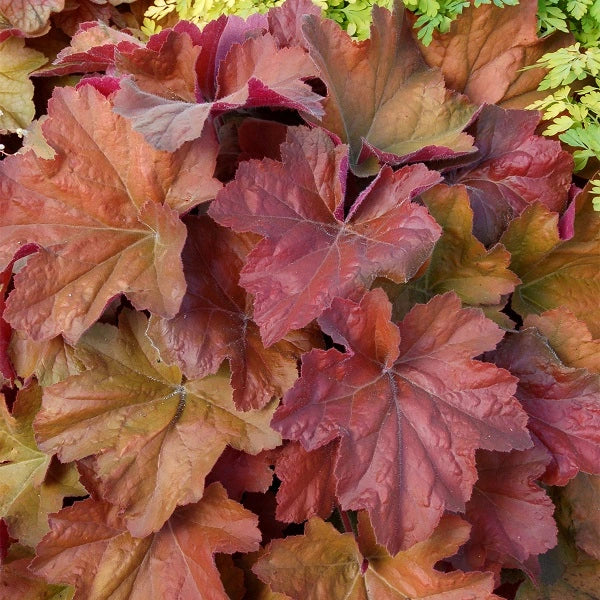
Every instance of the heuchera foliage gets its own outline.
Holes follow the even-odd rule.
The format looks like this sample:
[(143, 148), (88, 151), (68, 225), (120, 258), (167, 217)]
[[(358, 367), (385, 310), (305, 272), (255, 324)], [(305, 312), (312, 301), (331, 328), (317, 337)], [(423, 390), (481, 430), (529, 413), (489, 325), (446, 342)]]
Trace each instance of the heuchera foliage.
[[(524, 19), (501, 19), (493, 6), (483, 8), (502, 43), (475, 34), (479, 17), (468, 9), (445, 39), (438, 36), (423, 54), (401, 9), (374, 8), (371, 37), (358, 44), (305, 0), (292, 0), (250, 20), (224, 16), (203, 28), (184, 21), (141, 42), (134, 32), (86, 22), (39, 76), (79, 76), (76, 87), (55, 87), (45, 115), (19, 152), (0, 162), (0, 529), (0, 598), (215, 600), (382, 600), (433, 598), (460, 600), (583, 598), (600, 588), (600, 311), (600, 214), (592, 209), (590, 185), (580, 190), (572, 181), (573, 158), (558, 143), (538, 136), (539, 114), (519, 109), (539, 83), (539, 73), (518, 71), (559, 40), (538, 41), (532, 31), (532, 1), (510, 9)], [(62, 3), (44, 1), (39, 26), (25, 16), (10, 22), (21, 34), (43, 35), (51, 14), (63, 9)], [(541, 565), (556, 565), (551, 578)]]

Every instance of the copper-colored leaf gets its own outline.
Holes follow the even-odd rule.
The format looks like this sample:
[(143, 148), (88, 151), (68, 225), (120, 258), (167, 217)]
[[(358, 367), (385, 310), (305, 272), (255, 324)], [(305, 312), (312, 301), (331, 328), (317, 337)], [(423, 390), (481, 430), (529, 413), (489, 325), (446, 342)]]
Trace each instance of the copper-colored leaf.
[(325, 116), (318, 123), (332, 132), (350, 146), (350, 162), (354, 168), (373, 175), (372, 164), (358, 166), (364, 156), (363, 151), (375, 152), (378, 157), (393, 164), (404, 162), (446, 157), (473, 151), (472, 137), (462, 132), (473, 116), (476, 107), (468, 102), (466, 98), (446, 89), (441, 71), (428, 68), (411, 36), (409, 26), (403, 19), (403, 11), (399, 9), (392, 13), (374, 4), (370, 39), (357, 43), (334, 22), (311, 15), (306, 18), (303, 30), (309, 46), (311, 56), (319, 68), (319, 76), (327, 85), (329, 94), (325, 102)]
[(95, 486), (105, 499), (119, 506), (133, 535), (143, 536), (160, 529), (177, 506), (198, 500), (202, 497), (205, 478), (227, 445), (253, 454), (278, 445), (281, 439), (269, 426), (276, 402), (259, 411), (240, 412), (234, 407), (228, 373), (221, 373), (201, 379), (183, 381), (179, 368), (165, 365), (145, 334), (148, 320), (142, 313), (123, 312), (118, 329), (110, 325), (96, 324), (80, 341), (78, 347), (94, 356), (97, 362), (90, 369), (45, 389), (42, 408), (35, 421), (36, 436), (42, 449), (56, 452), (62, 462), (86, 458), (84, 462), (96, 478)]
[(542, 55), (572, 43), (572, 35), (559, 33), (540, 39), (537, 35), (537, 0), (521, 0), (518, 4), (509, 6), (498, 6), (492, 3), (478, 5), (472, 4), (463, 10), (452, 24), (449, 32), (444, 33), (434, 32), (432, 43), (428, 47), (421, 46), (421, 51), (429, 64), (442, 70), (446, 83), (450, 88), (464, 93), (475, 103), (499, 104), (510, 108), (524, 108), (540, 96), (537, 87), (546, 72), (542, 69), (520, 71), (524, 67), (534, 64)]
[(529, 447), (531, 443), (525, 427), (527, 418), (513, 394), (516, 386), (514, 377), (492, 365), (471, 359), (489, 348), (494, 348), (503, 335), (500, 329), (475, 309), (461, 309), (460, 299), (453, 294), (439, 295), (427, 304), (415, 306), (398, 326), (390, 322), (391, 306), (383, 291), (377, 289), (366, 294), (359, 304), (338, 298), (319, 320), (322, 330), (347, 348), (347, 352), (314, 350), (303, 357), (301, 377), (287, 394), (274, 419), (274, 426), (287, 438), (301, 441), (307, 450), (313, 450), (337, 438), (341, 439), (334, 473), (338, 481), (336, 493), (344, 509), (368, 509), (379, 541), (393, 553), (429, 537), (444, 509), (463, 510), (476, 479), (475, 450), (479, 448), (506, 450)]
[(491, 593), (494, 586), (492, 574), (486, 573), (443, 573), (434, 569), (435, 562), (453, 554), (468, 537), (469, 525), (456, 516), (445, 517), (430, 538), (392, 557), (382, 548), (376, 545), (364, 513), (359, 519), (360, 535), (358, 544), (351, 534), (340, 534), (331, 525), (315, 517), (307, 523), (304, 535), (273, 541), (253, 567), (253, 571), (275, 591), (285, 593), (294, 600), (316, 600), (345, 598), (355, 600), (413, 600), (438, 598), (446, 600), (500, 600)]
[(230, 498), (240, 501), (244, 492), (259, 493), (265, 493), (271, 485), (273, 480), (273, 472), (271, 465), (274, 461), (271, 451), (264, 451), (254, 455), (227, 447), (217, 461), (207, 478), (207, 483), (218, 481), (224, 486)]
[(283, 522), (295, 522), (300, 523), (314, 516), (326, 519), (330, 516), (336, 500), (335, 496), (336, 482), (334, 474), (335, 461), (337, 452), (337, 442), (331, 442), (308, 453), (298, 442), (290, 442), (279, 452), (275, 465), (275, 472), (281, 483), (277, 493), (277, 508), (276, 513), (277, 519)]
[(225, 359), (229, 359), (236, 406), (243, 410), (263, 407), (274, 397), (282, 397), (298, 377), (297, 362), (301, 354), (308, 351), (319, 342), (318, 336), (309, 331), (292, 332), (268, 349), (263, 347), (258, 328), (252, 319), (252, 299), (237, 282), (248, 253), (258, 240), (257, 236), (238, 234), (218, 225), (207, 216), (187, 218), (188, 238), (183, 253), (184, 272), (187, 280), (187, 291), (178, 314), (171, 320), (151, 318), (148, 333), (166, 361), (179, 364), (187, 377), (199, 378), (216, 372)]
[(358, 197), (348, 212), (344, 214), (348, 152), (346, 145), (335, 146), (323, 129), (294, 128), (289, 130), (286, 143), (281, 146), (282, 163), (267, 159), (242, 163), (233, 182), (229, 183), (209, 209), (209, 214), (220, 223), (239, 231), (252, 231), (265, 237), (250, 254), (240, 279), (241, 285), (254, 296), (254, 319), (259, 324), (264, 344), (268, 346), (281, 339), (291, 330), (304, 327), (325, 310), (336, 296), (346, 297), (361, 293), (379, 274), (400, 283), (412, 276), (429, 255), (441, 230), (424, 208), (411, 202), (412, 197), (439, 182), (439, 175), (420, 165), (409, 166), (396, 172), (385, 166), (374, 181)]
[(52, 64), (37, 72), (37, 76), (54, 76), (75, 73), (101, 72), (114, 65), (115, 61), (115, 53), (117, 49), (126, 50), (132, 50), (141, 45), (137, 38), (116, 29), (109, 27), (104, 23), (91, 22), (83, 24), (75, 35), (71, 38), (69, 46), (60, 51)]
[(519, 378), (519, 382), (516, 395), (529, 415), (529, 427), (548, 449), (554, 458), (544, 477), (544, 481), (551, 485), (564, 485), (581, 470), (590, 473), (600, 474), (600, 376), (583, 369), (575, 369), (563, 365), (545, 339), (533, 329), (527, 329), (517, 333), (508, 334), (493, 355), (494, 364), (506, 369)]
[(487, 570), (495, 566), (522, 564), (532, 555), (540, 554), (557, 545), (557, 528), (553, 517), (554, 505), (544, 490), (533, 481), (543, 474), (551, 458), (548, 452), (540, 445), (524, 451), (514, 451), (507, 454), (495, 452), (481, 451), (477, 454), (478, 480), (474, 487), (472, 496), (466, 506), (466, 519), (473, 525), (466, 552), (466, 556), (478, 556), (478, 561), (471, 560), (472, 569)]
[(523, 316), (540, 313), (563, 306), (569, 309), (575, 316), (586, 324), (594, 337), (600, 337), (600, 242), (600, 213), (593, 209), (590, 184), (576, 199), (575, 233), (568, 241), (560, 241), (557, 225), (557, 215), (539, 205), (535, 205), (526, 210), (521, 217), (513, 222), (501, 240), (512, 254), (511, 269), (522, 279), (522, 284), (517, 287), (511, 301), (513, 309)]
[[(232, 109), (266, 106), (297, 109), (317, 115), (322, 114), (321, 98), (302, 80), (316, 75), (315, 68), (305, 51), (299, 47), (279, 48), (275, 39), (269, 33), (256, 37), (252, 37), (240, 44), (233, 44), (217, 69), (215, 98), (199, 98), (197, 102), (195, 85), (186, 87), (176, 69), (174, 79), (179, 79), (177, 88), (171, 94), (169, 85), (159, 79), (151, 82), (136, 70), (133, 71), (133, 79), (122, 79), (121, 88), (115, 98), (115, 112), (130, 119), (135, 130), (140, 132), (157, 148), (173, 151), (187, 141), (200, 138), (210, 115), (218, 115)], [(178, 51), (185, 53), (182, 63), (190, 74), (194, 72), (194, 61), (189, 59), (192, 53), (199, 53), (200, 49), (185, 32), (174, 34), (188, 39), (187, 44)], [(173, 51), (163, 45), (154, 61), (166, 52), (173, 56)], [(210, 60), (205, 66), (201, 55), (199, 64), (210, 71), (213, 64)], [(135, 51), (140, 56), (149, 49)]]
[(69, 586), (48, 584), (44, 579), (33, 574), (28, 568), (31, 558), (21, 558), (16, 560), (0, 565), (0, 597), (7, 600), (11, 599), (20, 600), (71, 600), (75, 591)]
[(38, 342), (29, 338), (19, 331), (14, 331), (10, 341), (9, 354), (18, 376), (24, 379), (34, 376), (42, 387), (49, 386), (83, 370), (83, 364), (76, 355), (74, 349), (59, 336), (46, 341)]
[(0, 394), (0, 517), (4, 519), (12, 536), (19, 539), (23, 544), (34, 546), (48, 530), (47, 515), (61, 508), (64, 496), (86, 495), (85, 491), (78, 482), (77, 472), (72, 465), (63, 465), (51, 463), (51, 456), (39, 450), (36, 444), (32, 427), (32, 422), (41, 404), (41, 389), (33, 383), (29, 388), (22, 389), (18, 394), (11, 415), (7, 409), (3, 398)]
[(211, 134), (173, 154), (156, 151), (131, 129), (126, 120), (114, 114), (110, 102), (92, 87), (85, 85), (77, 91), (70, 88), (56, 89), (49, 108), (50, 116), (43, 125), (45, 137), (57, 153), (56, 159), (42, 160), (32, 152), (5, 159), (0, 165), (0, 265), (5, 265), (19, 247), (27, 243), (38, 243), (42, 248), (15, 277), (15, 289), (8, 298), (5, 319), (35, 339), (48, 339), (62, 332), (72, 343), (97, 319), (110, 299), (120, 293), (125, 293), (136, 307), (170, 318), (176, 314), (185, 290), (180, 254), (185, 238), (185, 228), (177, 215), (212, 197), (221, 185), (212, 178), (218, 144)]
[(562, 492), (562, 501), (567, 505), (569, 515), (572, 521), (575, 532), (575, 539), (578, 546), (588, 554), (600, 561), (600, 477), (584, 473), (580, 473), (569, 482)]
[(144, 538), (134, 538), (127, 530), (117, 508), (107, 503), (91, 500), (80, 502), (52, 516), (50, 522), (51, 531), (38, 546), (31, 569), (49, 581), (70, 583), (75, 586), (78, 598), (89, 600), (106, 600), (117, 598), (130, 600), (206, 598), (213, 600), (228, 600), (213, 557), (216, 552), (229, 554), (256, 550), (260, 539), (256, 516), (228, 498), (222, 485), (215, 483), (207, 488), (201, 501), (178, 509), (158, 532)]
[(588, 369), (590, 371), (600, 374), (600, 339), (593, 339), (590, 331), (586, 324), (577, 318), (568, 308), (561, 307), (537, 315), (529, 314), (524, 321), (524, 327), (534, 327), (544, 335), (563, 363), (571, 367)]
[(416, 300), (422, 302), (429, 300), (432, 296), (450, 291), (455, 291), (464, 303), (473, 306), (495, 306), (501, 303), (503, 295), (511, 293), (520, 281), (517, 276), (508, 269), (510, 262), (510, 255), (500, 243), (487, 250), (472, 234), (473, 215), (465, 187), (439, 185), (421, 196), (429, 211), (443, 229), (443, 234), (435, 246), (426, 271), (417, 279), (400, 289), (398, 295), (394, 295), (394, 306), (404, 315)]
[(474, 214), (473, 234), (486, 245), (497, 242), (510, 221), (533, 202), (540, 202), (553, 211), (561, 211), (566, 205), (571, 184), (573, 163), (571, 155), (561, 149), (560, 143), (534, 134), (540, 119), (539, 113), (531, 111), (504, 110), (496, 106), (485, 106), (472, 129), (478, 151), (470, 164), (446, 175), (447, 179), (454, 184), (462, 184), (466, 187)]

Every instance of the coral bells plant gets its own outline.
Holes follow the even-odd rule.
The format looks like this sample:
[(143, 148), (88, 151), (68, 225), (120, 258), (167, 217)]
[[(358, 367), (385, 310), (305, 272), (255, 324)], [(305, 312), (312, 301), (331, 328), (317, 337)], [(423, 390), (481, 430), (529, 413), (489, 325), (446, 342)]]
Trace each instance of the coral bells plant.
[[(519, 49), (534, 62), (548, 42), (503, 35), (504, 46), (486, 47), (487, 39), (471, 40), (467, 10), (445, 49), (437, 38), (423, 57), (402, 9), (374, 8), (370, 39), (357, 43), (308, 0), (291, 0), (263, 15), (221, 17), (202, 28), (185, 20), (142, 41), (128, 30), (86, 22), (38, 77), (79, 76), (75, 87), (55, 87), (42, 120), (27, 132), (22, 149), (0, 162), (0, 522), (0, 597), (24, 600), (203, 599), (381, 600), (435, 598), (454, 600), (583, 598), (600, 589), (600, 214), (592, 209), (593, 184), (581, 189), (572, 182), (573, 160), (558, 142), (538, 136), (539, 113), (494, 105), (534, 94), (543, 74), (506, 69), (498, 81), (488, 66)], [(536, 29), (535, 9), (515, 26)], [(478, 61), (466, 60), (479, 42)]]

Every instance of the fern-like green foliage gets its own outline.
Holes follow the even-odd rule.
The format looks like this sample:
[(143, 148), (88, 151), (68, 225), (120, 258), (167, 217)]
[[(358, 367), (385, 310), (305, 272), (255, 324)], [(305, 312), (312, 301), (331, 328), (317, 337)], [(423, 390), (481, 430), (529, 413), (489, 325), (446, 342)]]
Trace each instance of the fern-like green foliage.
[(598, 46), (600, 39), (600, 0), (538, 0), (538, 28), (540, 36), (546, 35), (555, 31), (571, 32), (577, 41), (581, 43), (586, 47)]
[[(548, 73), (539, 85), (539, 90), (554, 90), (545, 98), (527, 107), (544, 111), (544, 119), (550, 123), (543, 134), (551, 136), (558, 135), (560, 140), (574, 148), (575, 170), (583, 170), (591, 158), (600, 161), (600, 0), (538, 0), (538, 29), (541, 36), (557, 31), (571, 32), (578, 43), (545, 55), (538, 61), (539, 65), (548, 69)], [(595, 210), (600, 210), (600, 180), (596, 180), (592, 191), (597, 194), (594, 204)]]
[[(600, 48), (596, 46), (582, 48), (580, 42), (573, 45), (545, 55), (539, 59), (537, 64), (546, 68), (548, 72), (539, 85), (539, 90), (554, 90), (543, 99), (532, 104), (528, 108), (541, 110), (548, 125), (543, 134), (550, 136), (558, 135), (560, 140), (574, 148), (575, 171), (581, 171), (586, 167), (590, 159), (600, 160)], [(600, 194), (600, 181), (596, 181), (592, 192)], [(600, 210), (600, 198), (595, 198), (594, 203), (595, 210)]]
[[(245, 17), (253, 13), (268, 11), (272, 7), (281, 4), (284, 0), (155, 0), (153, 5), (147, 9), (142, 30), (147, 36), (160, 31), (163, 22), (167, 19), (172, 18), (189, 20), (197, 24), (202, 25), (224, 14)], [(447, 32), (452, 22), (470, 4), (470, 0), (403, 0), (406, 7), (418, 17), (414, 27), (418, 29), (418, 38), (426, 45), (430, 45), (434, 31)], [(315, 4), (321, 7), (325, 16), (339, 23), (350, 35), (359, 40), (365, 39), (369, 34), (372, 6), (376, 4), (391, 9), (394, 0), (312, 0)], [(498, 6), (518, 4), (518, 0), (474, 0), (474, 6), (493, 3)]]

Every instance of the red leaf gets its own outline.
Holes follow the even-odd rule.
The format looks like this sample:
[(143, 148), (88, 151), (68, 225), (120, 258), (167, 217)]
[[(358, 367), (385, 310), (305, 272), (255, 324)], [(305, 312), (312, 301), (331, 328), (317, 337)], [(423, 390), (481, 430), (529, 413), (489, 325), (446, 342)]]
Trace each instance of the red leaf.
[[(149, 87), (146, 78), (141, 79), (134, 73), (133, 79), (124, 79), (115, 98), (115, 112), (130, 119), (135, 130), (143, 134), (147, 140), (160, 149), (174, 151), (185, 142), (201, 136), (209, 116), (218, 115), (233, 109), (267, 106), (300, 110), (316, 115), (322, 114), (321, 98), (302, 80), (316, 75), (315, 68), (305, 51), (300, 48), (279, 48), (274, 38), (268, 34), (231, 45), (226, 57), (218, 64), (218, 57), (200, 55), (198, 62), (217, 78), (214, 101), (200, 97), (198, 103), (188, 96), (195, 90), (188, 88), (187, 95), (169, 94), (169, 88), (152, 83)], [(205, 73), (200, 73), (199, 80), (206, 79)], [(194, 67), (188, 60), (187, 67)]]
[(69, 341), (75, 341), (100, 315), (111, 298), (124, 292), (135, 306), (169, 318), (176, 314), (185, 290), (180, 254), (185, 238), (185, 229), (178, 216), (212, 197), (221, 184), (212, 177), (216, 160), (217, 142), (212, 133), (172, 154), (156, 151), (133, 131), (126, 120), (114, 114), (110, 102), (92, 87), (86, 85), (76, 91), (71, 88), (56, 89), (49, 107), (49, 117), (43, 124), (44, 135), (57, 154), (53, 160), (40, 159), (33, 152), (6, 158), (0, 165), (0, 269), (8, 263), (17, 249), (28, 243), (38, 243), (42, 248), (15, 277), (15, 290), (9, 295), (5, 318), (13, 327), (25, 330), (34, 339), (48, 339), (62, 332)]
[(109, 504), (89, 499), (62, 510), (50, 518), (51, 532), (37, 545), (37, 555), (30, 568), (50, 581), (70, 583), (76, 587), (78, 598), (89, 600), (112, 597), (134, 600), (184, 598), (204, 598), (206, 590), (210, 590), (210, 600), (228, 600), (212, 555), (217, 552), (229, 554), (257, 550), (260, 539), (256, 516), (228, 498), (222, 486), (216, 483), (208, 487), (201, 501), (178, 509), (160, 531), (145, 538), (133, 538), (126, 529), (116, 507)]
[(275, 414), (273, 424), (285, 437), (301, 441), (306, 450), (313, 450), (337, 438), (341, 440), (334, 474), (338, 480), (336, 493), (344, 509), (368, 509), (378, 540), (393, 553), (429, 537), (445, 509), (463, 510), (476, 479), (475, 450), (479, 448), (503, 450), (527, 448), (531, 443), (526, 428), (526, 415), (514, 397), (515, 381), (507, 372), (471, 358), (496, 345), (503, 332), (477, 309), (460, 309), (460, 300), (453, 294), (438, 296), (427, 304), (415, 306), (398, 326), (390, 322), (391, 306), (382, 290), (367, 292), (359, 304), (338, 298), (319, 320), (322, 330), (347, 348), (347, 352), (313, 350), (302, 359), (302, 375)]
[(514, 566), (517, 562), (523, 569), (523, 564), (530, 556), (543, 553), (557, 544), (557, 528), (553, 517), (554, 505), (546, 493), (533, 481), (542, 475), (551, 459), (547, 451), (540, 445), (524, 451), (514, 451), (507, 454), (495, 452), (481, 451), (477, 454), (478, 481), (473, 489), (473, 494), (466, 506), (466, 518), (472, 525), (471, 537), (464, 551), (467, 556), (482, 555), (484, 560), (470, 563), (473, 570), (488, 570), (497, 566)]
[(245, 492), (265, 493), (271, 485), (273, 478), (273, 471), (271, 467), (273, 460), (273, 455), (271, 451), (263, 451), (256, 455), (251, 455), (228, 446), (215, 464), (212, 470), (205, 480), (207, 485), (215, 481), (220, 482), (225, 488), (230, 498), (239, 501)]
[(386, 166), (367, 189), (361, 193), (348, 213), (344, 215), (345, 182), (347, 171), (347, 146), (335, 146), (323, 129), (297, 128), (288, 132), (287, 142), (281, 146), (282, 163), (267, 159), (240, 164), (235, 181), (229, 184), (211, 205), (209, 213), (215, 220), (238, 231), (252, 231), (266, 237), (250, 254), (240, 279), (241, 285), (255, 296), (254, 319), (259, 324), (264, 344), (268, 346), (281, 339), (289, 330), (302, 328), (324, 311), (336, 296), (346, 297), (362, 293), (379, 274), (400, 283), (411, 277), (430, 254), (441, 230), (424, 207), (411, 203), (411, 198), (438, 182), (440, 176), (421, 165), (414, 165), (395, 172)]
[(570, 154), (561, 149), (560, 143), (542, 138), (534, 133), (540, 119), (539, 114), (531, 111), (504, 110), (496, 106), (485, 106), (472, 129), (479, 150), (473, 163), (448, 176), (453, 184), (465, 184), (474, 214), (473, 234), (486, 245), (496, 242), (510, 221), (532, 203), (538, 201), (552, 211), (559, 212), (566, 206), (570, 186), (573, 162)]
[(367, 154), (374, 153), (379, 159), (394, 164), (450, 157), (474, 151), (471, 136), (461, 132), (470, 122), (476, 110), (465, 97), (446, 89), (441, 71), (428, 68), (411, 36), (409, 25), (404, 20), (400, 6), (393, 14), (374, 4), (370, 39), (357, 43), (335, 22), (310, 15), (305, 18), (304, 33), (309, 45), (311, 56), (320, 70), (319, 76), (327, 86), (329, 94), (325, 102), (325, 116), (318, 123), (333, 133), (350, 146), (350, 161), (354, 169), (366, 174), (374, 174), (373, 160), (359, 166)]
[(63, 11), (53, 17), (53, 25), (59, 28), (69, 36), (73, 36), (78, 30), (80, 25), (91, 22), (101, 22), (108, 23), (114, 17), (118, 17), (118, 13), (113, 5), (120, 0), (76, 0), (68, 2)]
[(281, 397), (293, 384), (298, 377), (297, 362), (301, 354), (318, 345), (320, 336), (310, 331), (293, 332), (269, 348), (263, 348), (258, 328), (252, 320), (251, 299), (238, 284), (239, 274), (247, 254), (255, 242), (254, 236), (237, 234), (216, 224), (208, 217), (187, 217), (188, 236), (183, 255), (183, 259), (188, 288), (178, 315), (169, 320), (152, 318), (148, 332), (164, 359), (171, 364), (176, 362), (189, 378), (200, 378), (217, 372), (224, 359), (229, 359), (231, 369), (235, 403), (239, 409), (263, 408), (273, 397)]
[(289, 442), (279, 453), (275, 466), (275, 473), (282, 482), (277, 492), (277, 519), (283, 522), (295, 522), (300, 523), (314, 516), (326, 519), (330, 516), (336, 501), (335, 495), (336, 481), (334, 474), (335, 459), (337, 454), (337, 442), (331, 442), (308, 453), (298, 442)]
[(307, 49), (305, 36), (302, 31), (305, 16), (310, 14), (320, 18), (321, 14), (321, 8), (310, 0), (288, 0), (281, 5), (269, 10), (267, 17), (270, 32), (274, 37), (280, 47), (289, 47), (298, 46)]
[(70, 45), (59, 52), (52, 65), (37, 72), (36, 76), (49, 76), (64, 75), (74, 73), (91, 73), (104, 71), (109, 67), (114, 65), (116, 51), (130, 49), (141, 46), (141, 42), (134, 37), (123, 32), (110, 27), (103, 23), (95, 23), (91, 22), (82, 24), (70, 41)]
[(14, 380), (16, 374), (8, 354), (8, 349), (12, 333), (12, 327), (4, 320), (3, 315), (5, 308), (5, 303), (9, 285), (12, 277), (13, 265), (12, 260), (5, 269), (0, 272), (0, 384), (3, 377), (10, 381)]
[(548, 449), (554, 458), (542, 479), (549, 485), (564, 485), (581, 470), (600, 475), (600, 376), (583, 369), (570, 368), (562, 364), (544, 338), (531, 328), (517, 333), (509, 334), (492, 356), (495, 364), (508, 370), (520, 379), (516, 395), (529, 415), (529, 427)]

